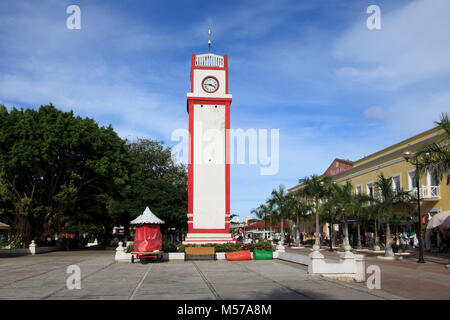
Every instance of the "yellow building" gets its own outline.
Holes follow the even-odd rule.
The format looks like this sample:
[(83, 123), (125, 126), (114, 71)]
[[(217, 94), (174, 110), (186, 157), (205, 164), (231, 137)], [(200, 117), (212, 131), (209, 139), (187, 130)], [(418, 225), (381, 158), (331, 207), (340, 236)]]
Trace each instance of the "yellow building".
[[(375, 184), (381, 173), (387, 178), (392, 177), (392, 183), (395, 190), (403, 189), (409, 191), (417, 197), (417, 190), (415, 178), (415, 165), (406, 161), (403, 155), (407, 150), (413, 155), (419, 150), (431, 143), (441, 141), (445, 136), (445, 131), (436, 127), (381, 150), (354, 162), (340, 159), (335, 159), (330, 166), (322, 176), (331, 176), (334, 182), (340, 184), (345, 184), (348, 180), (352, 185), (355, 193), (362, 193), (377, 196), (375, 188)], [(450, 185), (445, 184), (447, 183), (446, 175), (439, 183), (437, 178), (427, 173), (419, 177), (421, 205), (421, 211), (422, 215), (432, 215), (438, 212), (450, 210)], [(313, 215), (310, 219), (306, 219), (306, 225), (300, 229), (303, 230), (313, 231)], [(295, 192), (302, 188), (302, 185), (298, 185), (288, 190), (289, 194)], [(323, 231), (327, 231), (327, 226), (323, 225)], [(337, 168), (341, 168), (340, 170), (330, 170), (330, 168)], [(341, 169), (344, 165), (346, 169)]]
[[(427, 145), (431, 143), (440, 141), (445, 135), (444, 131), (440, 128), (436, 127), (374, 153), (355, 162), (353, 168), (347, 170), (337, 174), (332, 177), (335, 182), (341, 184), (350, 181), (354, 188), (354, 193), (362, 193), (376, 195), (374, 185), (381, 173), (387, 178), (392, 177), (392, 182), (394, 190), (406, 190), (417, 195), (417, 191), (415, 177), (415, 165), (406, 161), (403, 155), (407, 150), (413, 154)], [(437, 177), (433, 177), (429, 172), (419, 177), (420, 194), (421, 202), (421, 211), (423, 214), (450, 210), (450, 185), (446, 185), (446, 176), (439, 184)]]

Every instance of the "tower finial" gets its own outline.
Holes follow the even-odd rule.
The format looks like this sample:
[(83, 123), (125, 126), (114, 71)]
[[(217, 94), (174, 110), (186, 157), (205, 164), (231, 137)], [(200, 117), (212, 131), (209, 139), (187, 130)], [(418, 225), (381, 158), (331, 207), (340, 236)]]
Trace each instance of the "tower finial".
[(211, 42), (210, 38), (211, 34), (211, 30), (209, 28), (208, 30), (208, 53), (210, 53)]

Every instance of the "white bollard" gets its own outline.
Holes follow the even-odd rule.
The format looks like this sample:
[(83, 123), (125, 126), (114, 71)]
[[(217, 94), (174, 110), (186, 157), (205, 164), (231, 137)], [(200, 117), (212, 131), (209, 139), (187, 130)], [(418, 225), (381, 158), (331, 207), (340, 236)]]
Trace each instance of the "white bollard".
[(36, 245), (34, 240), (32, 240), (30, 246), (29, 244), (29, 249), (31, 254), (34, 255), (36, 254)]

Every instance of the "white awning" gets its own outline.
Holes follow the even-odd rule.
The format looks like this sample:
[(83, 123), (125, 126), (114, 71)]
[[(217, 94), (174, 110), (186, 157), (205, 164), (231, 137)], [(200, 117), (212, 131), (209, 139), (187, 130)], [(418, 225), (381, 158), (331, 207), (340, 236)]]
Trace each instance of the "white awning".
[(434, 215), (430, 220), (427, 225), (427, 229), (433, 229), (442, 225), (443, 228), (450, 228), (450, 211), (443, 211)]
[(130, 222), (132, 224), (164, 224), (165, 222), (157, 217), (157, 216), (153, 214), (149, 208), (150, 207), (146, 207), (145, 211), (139, 216), (137, 218)]

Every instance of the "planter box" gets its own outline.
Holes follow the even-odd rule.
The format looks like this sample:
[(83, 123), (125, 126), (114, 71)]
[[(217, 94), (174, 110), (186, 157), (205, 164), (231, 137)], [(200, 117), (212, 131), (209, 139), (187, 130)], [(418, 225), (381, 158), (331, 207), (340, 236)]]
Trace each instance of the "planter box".
[(168, 253), (164, 253), (164, 260), (168, 261), (179, 260), (185, 260), (185, 253), (179, 252), (172, 252)]
[(223, 252), (219, 252), (217, 253), (216, 254), (216, 259), (219, 260), (225, 260), (226, 258), (225, 254), (227, 253)]
[(255, 249), (254, 252), (254, 259), (257, 260), (272, 260), (273, 258), (273, 254), (271, 251), (267, 251)]

